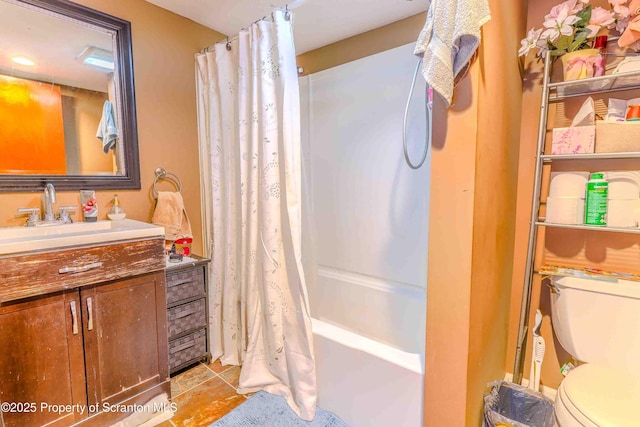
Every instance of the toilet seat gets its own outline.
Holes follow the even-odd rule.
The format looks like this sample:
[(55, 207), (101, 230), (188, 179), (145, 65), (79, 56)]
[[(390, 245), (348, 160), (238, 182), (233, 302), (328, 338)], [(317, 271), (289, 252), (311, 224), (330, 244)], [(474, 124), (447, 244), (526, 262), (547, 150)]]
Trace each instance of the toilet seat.
[(564, 427), (582, 426), (589, 427), (635, 427), (640, 426), (640, 377), (635, 377), (627, 372), (618, 371), (612, 368), (589, 364), (585, 364), (571, 371), (569, 375), (561, 383), (556, 397), (555, 410), (556, 416), (559, 426)]

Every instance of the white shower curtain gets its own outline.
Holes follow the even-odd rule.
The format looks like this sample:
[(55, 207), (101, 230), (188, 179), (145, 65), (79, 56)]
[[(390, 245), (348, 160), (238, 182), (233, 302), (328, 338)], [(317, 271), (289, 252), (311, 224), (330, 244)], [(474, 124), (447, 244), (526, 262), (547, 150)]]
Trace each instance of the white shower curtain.
[(209, 285), (210, 347), (214, 360), (220, 357), (222, 364), (242, 365), (238, 387), (241, 393), (263, 390), (283, 396), (301, 418), (311, 420), (315, 413), (316, 391), (315, 365), (313, 359), (311, 322), (301, 260), (301, 171), (299, 91), (291, 22), (283, 11), (275, 11), (269, 21), (261, 20), (240, 33), (236, 41), (215, 45), (214, 51), (197, 55), (199, 122), (203, 173), (205, 238), (212, 261)]

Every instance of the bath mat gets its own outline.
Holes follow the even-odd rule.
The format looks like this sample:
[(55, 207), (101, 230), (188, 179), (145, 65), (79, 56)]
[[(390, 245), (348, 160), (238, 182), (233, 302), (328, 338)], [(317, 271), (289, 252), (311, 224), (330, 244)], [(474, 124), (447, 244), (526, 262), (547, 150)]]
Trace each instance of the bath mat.
[(283, 397), (271, 394), (263, 391), (259, 391), (253, 395), (222, 418), (208, 427), (250, 427), (254, 426), (259, 427), (349, 427), (342, 420), (333, 413), (317, 408), (314, 420), (310, 422), (305, 421), (299, 418), (289, 407)]

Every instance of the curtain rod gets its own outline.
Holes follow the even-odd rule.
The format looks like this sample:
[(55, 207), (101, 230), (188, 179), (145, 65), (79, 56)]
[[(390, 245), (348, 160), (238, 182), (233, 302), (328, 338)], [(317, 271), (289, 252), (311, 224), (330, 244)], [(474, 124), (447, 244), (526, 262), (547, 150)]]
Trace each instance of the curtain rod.
[[(215, 49), (215, 45), (225, 43), (226, 45), (226, 49), (230, 51), (231, 49), (231, 42), (237, 40), (239, 36), (237, 35), (231, 38), (227, 36), (225, 40), (220, 41), (216, 42), (211, 46), (206, 47), (202, 49), (201, 53), (205, 53)], [(289, 3), (284, 6), (285, 18), (287, 21), (291, 19), (291, 13), (289, 10)], [(255, 24), (261, 21), (265, 21), (269, 15), (266, 15), (261, 18), (257, 20), (252, 22), (250, 26)], [(270, 15), (273, 22), (274, 19), (274, 12), (280, 10), (284, 10), (280, 7), (281, 8), (276, 8)], [(248, 28), (244, 27), (239, 31), (244, 31), (248, 30)]]

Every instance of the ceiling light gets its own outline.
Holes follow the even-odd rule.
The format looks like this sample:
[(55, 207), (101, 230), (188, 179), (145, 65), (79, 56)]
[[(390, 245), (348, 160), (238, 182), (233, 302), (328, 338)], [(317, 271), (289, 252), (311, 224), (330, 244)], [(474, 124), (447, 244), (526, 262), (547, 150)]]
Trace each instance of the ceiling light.
[(12, 58), (12, 61), (18, 64), (24, 65), (27, 66), (35, 66), (35, 62), (25, 57), (19, 56), (17, 56)]
[(112, 52), (93, 46), (87, 46), (83, 51), (78, 57), (78, 61), (79, 60), (86, 64), (102, 69), (111, 71), (115, 70), (113, 56)]

